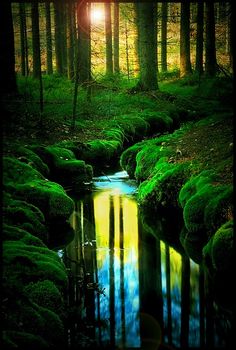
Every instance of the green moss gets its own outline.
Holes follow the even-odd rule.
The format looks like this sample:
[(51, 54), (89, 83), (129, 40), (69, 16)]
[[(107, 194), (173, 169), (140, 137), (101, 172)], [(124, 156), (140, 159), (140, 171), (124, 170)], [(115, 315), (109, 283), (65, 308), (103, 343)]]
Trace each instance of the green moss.
[(36, 153), (29, 149), (25, 147), (19, 147), (15, 146), (14, 150), (13, 148), (13, 153), (16, 158), (20, 161), (25, 163), (31, 166), (39, 172), (45, 176), (48, 176), (49, 172), (49, 168), (48, 167)]
[(210, 262), (214, 270), (218, 272), (226, 272), (232, 270), (233, 263), (234, 257), (234, 228), (233, 219), (224, 224), (218, 229), (214, 235), (206, 245), (203, 250), (203, 255), (206, 262), (208, 263)]
[(136, 167), (136, 156), (141, 149), (145, 146), (145, 142), (139, 142), (141, 143), (136, 143), (136, 144), (126, 149), (121, 155), (120, 160), (120, 164), (122, 168), (122, 169), (126, 170), (130, 177), (134, 179), (134, 175)]
[(50, 345), (43, 339), (40, 336), (25, 332), (8, 330), (3, 332), (3, 345), (4, 349), (10, 349), (15, 348), (19, 349), (20, 348), (25, 349), (34, 348), (38, 349), (45, 348), (50, 348)]
[(67, 277), (64, 265), (63, 264), (57, 254), (45, 247), (29, 245), (21, 241), (5, 241), (3, 244), (3, 262), (4, 264), (3, 277), (21, 281), (25, 284), (39, 280), (43, 280), (47, 279), (53, 281), (59, 288), (67, 286)]
[(169, 156), (173, 153), (168, 147), (164, 147), (159, 145), (159, 141), (157, 139), (157, 145), (155, 140), (151, 140), (151, 141), (146, 143), (145, 147), (142, 148), (138, 153), (136, 157), (137, 166), (136, 167), (135, 173), (135, 177), (138, 181), (142, 181), (147, 179), (148, 177), (152, 176), (157, 162), (161, 158)]
[(142, 117), (141, 117), (136, 114), (132, 114), (122, 115), (115, 117), (111, 123), (111, 127), (117, 127), (118, 124), (120, 128), (124, 134), (125, 138), (125, 140), (127, 143), (136, 141), (137, 140), (143, 139), (143, 136), (147, 135), (150, 127), (148, 122)]
[(53, 311), (57, 310), (57, 314), (58, 313), (62, 310), (63, 303), (63, 299), (61, 294), (59, 290), (53, 282), (48, 280), (42, 280), (44, 281), (32, 282), (30, 283), (24, 288), (24, 292), (29, 296), (30, 300), (38, 305)]
[(173, 120), (170, 116), (163, 112), (157, 112), (149, 110), (145, 110), (141, 113), (138, 114), (142, 117), (143, 117), (146, 122), (148, 122), (149, 126), (149, 134), (153, 135), (154, 134), (159, 132), (160, 133), (171, 130), (173, 126)]
[(104, 138), (107, 140), (114, 140), (119, 142), (120, 146), (121, 147), (122, 147), (124, 140), (125, 136), (123, 130), (117, 127), (116, 128), (112, 128), (103, 131)]
[(211, 199), (205, 208), (204, 215), (204, 222), (207, 229), (209, 233), (210, 234), (214, 233), (219, 227), (233, 216), (233, 186), (231, 185), (227, 185), (229, 186), (224, 186), (225, 190), (221, 192), (217, 195)]
[(3, 184), (7, 186), (13, 186), (18, 183), (21, 184), (31, 180), (42, 179), (44, 178), (42, 174), (41, 174), (36, 170), (31, 167), (31, 166), (13, 158), (9, 157), (3, 157)]
[(204, 185), (209, 184), (216, 180), (217, 176), (213, 170), (205, 170), (200, 173), (200, 174), (192, 176), (184, 185), (180, 190), (178, 199), (180, 204), (182, 208), (186, 205), (187, 201), (201, 189)]
[(89, 163), (94, 164), (99, 163), (101, 160), (103, 164), (109, 161), (113, 158), (117, 156), (121, 149), (121, 146), (119, 141), (113, 140), (94, 140), (87, 143), (88, 148), (89, 146), (89, 151), (87, 151), (84, 155), (83, 159), (84, 159)]
[(205, 209), (211, 200), (225, 190), (225, 186), (215, 186), (211, 184), (206, 184), (194, 195), (188, 200), (184, 208), (183, 214), (185, 225), (188, 231), (197, 233), (197, 232), (205, 229), (204, 219), (204, 215)]
[(22, 228), (36, 236), (42, 240), (46, 243), (47, 241), (47, 229), (45, 225), (45, 219), (43, 214), (38, 208), (31, 204), (24, 201), (18, 200), (13, 199), (5, 195), (3, 202), (3, 219), (5, 223)]
[(19, 184), (15, 186), (14, 191), (16, 196), (23, 198), (28, 202), (34, 205), (40, 209), (43, 213), (46, 219), (46, 220), (61, 219), (67, 220), (73, 211), (74, 207), (74, 203), (72, 199), (66, 194), (62, 186), (56, 183), (50, 181), (42, 180), (31, 181), (24, 184)]
[(25, 244), (39, 246), (46, 247), (42, 240), (29, 233), (26, 229), (17, 227), (15, 226), (8, 225), (5, 223), (3, 223), (2, 232), (2, 236), (3, 240), (11, 240), (15, 241), (18, 240), (25, 243)]
[(40, 307), (39, 306), (38, 311), (45, 322), (44, 323), (44, 327), (41, 334), (42, 338), (46, 339), (49, 344), (53, 347), (58, 346), (63, 349), (65, 345), (66, 346), (65, 336), (63, 323), (62, 322), (58, 315), (53, 311), (46, 308)]

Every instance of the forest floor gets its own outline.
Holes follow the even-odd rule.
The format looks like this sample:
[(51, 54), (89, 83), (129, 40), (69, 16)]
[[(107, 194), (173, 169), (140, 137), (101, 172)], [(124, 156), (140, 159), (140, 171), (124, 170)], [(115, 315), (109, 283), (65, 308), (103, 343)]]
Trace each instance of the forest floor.
[[(126, 115), (148, 111), (167, 112), (174, 115), (177, 110), (180, 116), (180, 125), (190, 123), (189, 130), (182, 137), (172, 141), (168, 146), (178, 148), (183, 156), (190, 159), (197, 159), (202, 168), (213, 167), (233, 155), (233, 94), (231, 83), (224, 79), (206, 80), (199, 85), (199, 82), (187, 80), (162, 81), (159, 85), (161, 91), (150, 93), (131, 93), (129, 89), (122, 87), (115, 89), (98, 83), (93, 89), (91, 99), (87, 98), (86, 91), (80, 90), (77, 106), (77, 118), (74, 130), (71, 129), (71, 118), (73, 85), (56, 77), (49, 80), (45, 76), (45, 101), (43, 114), (40, 116), (36, 89), (31, 85), (36, 83), (32, 80), (25, 81), (19, 80), (20, 94), (15, 100), (6, 101), (3, 119), (3, 151), (8, 153), (12, 146), (37, 144), (44, 145), (52, 144), (64, 140), (69, 140), (85, 142), (103, 137), (103, 130), (109, 130), (111, 123), (117, 115)], [(222, 170), (222, 182), (231, 182), (233, 177), (232, 161), (225, 164)], [(207, 117), (212, 117), (212, 123), (196, 123), (194, 122)]]

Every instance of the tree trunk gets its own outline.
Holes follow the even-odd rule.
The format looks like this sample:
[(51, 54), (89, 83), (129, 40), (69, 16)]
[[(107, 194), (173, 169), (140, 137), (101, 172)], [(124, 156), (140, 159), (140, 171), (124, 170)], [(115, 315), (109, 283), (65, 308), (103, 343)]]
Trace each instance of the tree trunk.
[(197, 29), (196, 48), (196, 59), (195, 66), (196, 72), (200, 75), (202, 75), (203, 71), (203, 21), (204, 5), (202, 1), (200, 1), (197, 5)]
[(104, 3), (105, 17), (105, 26), (106, 46), (106, 74), (108, 74), (108, 75), (113, 73), (113, 69), (112, 50), (112, 35), (111, 16), (111, 4), (109, 3)]
[(67, 13), (67, 65), (68, 71), (67, 69), (68, 77), (71, 81), (74, 77), (74, 38), (73, 25), (74, 7), (72, 2), (70, 1), (68, 2)]
[(125, 20), (125, 47), (126, 57), (126, 61), (127, 75), (129, 81), (130, 78), (130, 72), (129, 55), (129, 48), (128, 37), (128, 33), (127, 20)]
[(168, 7), (168, 3), (162, 3), (161, 12), (161, 68), (162, 72), (166, 72), (167, 70), (167, 17)]
[(215, 36), (215, 28), (214, 7), (214, 3), (208, 2), (206, 2), (206, 30), (205, 51), (205, 70), (206, 76), (213, 77), (216, 75), (216, 69), (217, 65), (216, 60)]
[(45, 3), (45, 9), (46, 27), (46, 43), (47, 61), (47, 74), (53, 74), (52, 55), (52, 42), (51, 23), (51, 16), (50, 7), (50, 3), (46, 2)]
[(58, 0), (55, 0), (54, 5), (54, 13), (55, 33), (55, 44), (56, 64), (56, 71), (59, 75), (63, 75), (63, 59), (61, 34), (62, 25), (61, 22), (61, 5)]
[(41, 74), (41, 65), (40, 46), (40, 42), (39, 23), (39, 18), (38, 3), (32, 3), (32, 10), (31, 14), (32, 18), (32, 38), (33, 58), (33, 77), (36, 78), (40, 78)]
[(190, 4), (187, 2), (183, 2), (185, 3), (181, 3), (181, 9), (180, 30), (180, 76), (183, 77), (188, 75), (192, 73), (190, 57), (190, 8)]
[(25, 76), (26, 74), (26, 61), (25, 42), (25, 26), (26, 22), (25, 17), (25, 4), (21, 3), (19, 3), (19, 9), (20, 27), (20, 37), (21, 55), (21, 72), (22, 76)]
[(137, 20), (136, 21), (137, 24), (138, 38), (137, 46), (140, 72), (140, 76), (138, 86), (139, 89), (148, 91), (149, 90), (154, 90), (158, 89), (157, 76), (157, 46), (156, 27), (156, 23), (157, 3), (135, 3), (136, 15)]
[(119, 3), (114, 3), (114, 41), (114, 71), (115, 73), (119, 73), (120, 72), (119, 63)]
[(88, 7), (87, 3), (82, 2), (77, 4), (77, 12), (78, 34), (78, 47), (77, 45), (78, 53), (77, 51), (78, 59), (78, 82), (82, 84), (88, 82), (90, 78), (90, 59), (91, 61), (90, 52), (91, 52), (90, 47), (90, 22), (88, 12)]
[(1, 77), (0, 90), (0, 94), (7, 94), (16, 93), (17, 91), (15, 72), (15, 67), (14, 44), (13, 24), (12, 17), (11, 6), (10, 2), (6, 2), (0, 1), (0, 57)]

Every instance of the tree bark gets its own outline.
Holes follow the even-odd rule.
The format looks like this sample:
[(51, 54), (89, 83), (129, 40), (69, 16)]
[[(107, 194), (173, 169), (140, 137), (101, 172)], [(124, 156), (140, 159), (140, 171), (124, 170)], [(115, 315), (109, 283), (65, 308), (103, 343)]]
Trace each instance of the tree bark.
[(203, 71), (203, 19), (204, 9), (204, 5), (202, 1), (199, 1), (197, 5), (197, 29), (196, 48), (196, 57), (195, 68), (196, 72), (200, 75), (202, 75)]
[(106, 74), (108, 74), (108, 75), (113, 73), (113, 68), (112, 49), (112, 35), (111, 16), (111, 4), (109, 3), (104, 3), (105, 17), (105, 26), (106, 46)]
[(50, 3), (46, 2), (45, 3), (45, 9), (46, 27), (46, 43), (47, 61), (47, 74), (53, 74), (52, 55), (52, 40), (51, 21)]
[(192, 73), (190, 57), (190, 5), (188, 2), (184, 2), (182, 3), (181, 4), (181, 9), (180, 30), (180, 76), (183, 77), (188, 75)]
[(71, 1), (68, 3), (67, 12), (67, 69), (68, 67), (67, 72), (68, 77), (71, 81), (74, 77), (74, 48), (75, 44), (74, 39), (73, 25), (74, 9), (73, 3)]
[(157, 46), (156, 27), (156, 23), (157, 3), (135, 3), (136, 15), (136, 19), (138, 35), (138, 40), (137, 44), (138, 54), (140, 73), (138, 88), (145, 91), (158, 89), (157, 76)]
[(119, 73), (120, 72), (119, 61), (119, 3), (114, 3), (114, 42), (114, 71), (115, 73)]
[(206, 29), (205, 51), (205, 72), (206, 76), (213, 77), (216, 75), (216, 69), (217, 65), (216, 58), (215, 37), (215, 28), (214, 7), (214, 3), (208, 2), (207, 1), (205, 5), (206, 7), (206, 23), (205, 21)]
[(41, 63), (40, 46), (40, 42), (39, 23), (39, 18), (38, 3), (32, 3), (32, 9), (31, 13), (32, 19), (32, 38), (33, 58), (33, 77), (36, 78), (40, 78), (41, 74)]
[(167, 70), (167, 17), (168, 7), (168, 3), (162, 3), (161, 12), (161, 68), (162, 72), (166, 72)]
[(25, 40), (25, 27), (26, 23), (25, 16), (25, 4), (21, 3), (19, 3), (19, 9), (20, 27), (20, 37), (21, 55), (21, 72), (22, 76), (25, 76), (26, 74), (26, 59)]
[(54, 5), (54, 13), (55, 33), (55, 44), (56, 64), (56, 71), (59, 75), (63, 75), (63, 58), (61, 34), (62, 29), (61, 18), (61, 5), (58, 0), (55, 0)]

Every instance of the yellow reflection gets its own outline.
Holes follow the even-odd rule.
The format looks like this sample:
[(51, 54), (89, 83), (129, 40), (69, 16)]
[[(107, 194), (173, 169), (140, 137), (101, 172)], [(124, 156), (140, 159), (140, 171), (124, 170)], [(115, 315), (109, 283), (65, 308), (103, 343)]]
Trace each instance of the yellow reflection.
[(130, 248), (135, 249), (136, 253), (138, 250), (138, 230), (137, 209), (137, 203), (133, 200), (129, 198), (123, 198), (123, 211), (124, 229), (125, 235), (124, 248), (126, 249)]

